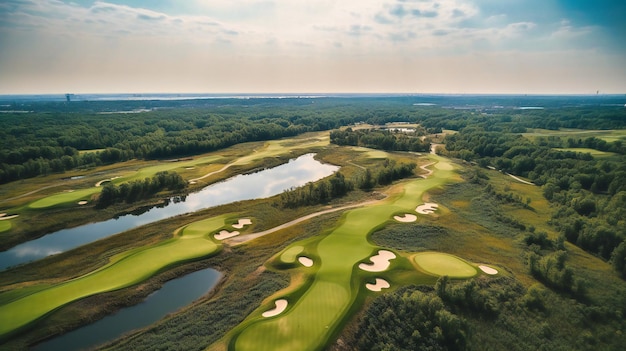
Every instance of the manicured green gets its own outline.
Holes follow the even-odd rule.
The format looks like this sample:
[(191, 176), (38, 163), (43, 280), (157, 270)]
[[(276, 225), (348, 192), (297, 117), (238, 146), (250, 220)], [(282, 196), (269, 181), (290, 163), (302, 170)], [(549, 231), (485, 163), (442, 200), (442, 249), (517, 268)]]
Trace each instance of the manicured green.
[(280, 258), (284, 263), (294, 263), (298, 255), (302, 252), (303, 252), (304, 248), (303, 246), (298, 245), (289, 248), (283, 252)]
[(208, 236), (224, 226), (228, 215), (223, 215), (192, 223), (185, 227), (172, 238), (154, 246), (137, 248), (117, 255), (112, 258), (110, 263), (95, 271), (77, 278), (48, 288), (11, 302), (0, 307), (0, 337), (7, 335), (29, 324), (56, 309), (73, 301), (96, 294), (119, 289), (136, 284), (150, 277), (168, 267), (178, 263), (207, 256), (217, 252), (219, 246)]
[[(359, 293), (365, 292), (364, 284), (354, 284), (355, 268), (360, 262), (369, 262), (369, 258), (380, 249), (368, 242), (368, 235), (376, 229), (384, 225), (398, 212), (413, 212), (421, 200), (425, 191), (449, 182), (454, 177), (453, 168), (444, 158), (432, 156), (433, 160), (441, 164), (429, 179), (415, 179), (399, 184), (399, 190), (387, 199), (376, 204), (346, 212), (340, 224), (326, 237), (318, 243), (317, 250), (321, 264), (314, 277), (311, 285), (297, 301), (291, 301), (285, 312), (275, 317), (269, 318), (256, 317), (257, 319), (243, 325), (242, 330), (231, 345), (237, 350), (313, 350), (318, 349), (327, 342), (333, 331), (340, 326)], [(289, 248), (283, 255), (293, 252)], [(395, 258), (390, 264), (393, 269)]]
[(10, 221), (8, 220), (3, 220), (5, 221), (0, 221), (0, 232), (3, 232), (9, 230), (12, 226)]
[(414, 260), (420, 268), (428, 273), (441, 276), (448, 276), (452, 278), (469, 278), (474, 276), (479, 272), (473, 266), (457, 257), (448, 254), (435, 252), (425, 252), (414, 255)]

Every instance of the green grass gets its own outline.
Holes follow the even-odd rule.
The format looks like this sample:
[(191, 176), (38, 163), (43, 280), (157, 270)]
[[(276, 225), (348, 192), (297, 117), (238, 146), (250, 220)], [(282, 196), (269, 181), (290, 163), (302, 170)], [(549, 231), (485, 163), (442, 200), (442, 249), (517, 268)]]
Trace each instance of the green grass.
[(73, 301), (96, 294), (119, 289), (136, 284), (177, 263), (205, 257), (218, 251), (219, 246), (209, 238), (210, 234), (223, 227), (229, 215), (223, 215), (192, 223), (186, 226), (172, 238), (153, 246), (142, 247), (125, 252), (112, 257), (110, 263), (95, 271), (74, 279), (31, 294), (1, 306), (2, 318), (0, 322), (0, 338), (24, 327), (60, 307)]
[(303, 246), (298, 245), (296, 246), (291, 247), (284, 251), (280, 258), (284, 263), (294, 263), (298, 255), (302, 252), (303, 252), (304, 248)]
[(531, 129), (526, 133), (522, 133), (524, 136), (532, 138), (537, 137), (547, 137), (552, 136), (566, 138), (585, 139), (591, 137), (595, 137), (609, 142), (613, 142), (619, 140), (626, 140), (626, 130), (595, 130), (573, 129), (568, 129), (564, 128), (559, 130)]
[[(297, 149), (301, 149), (324, 146), (328, 145), (329, 139), (328, 132), (309, 134), (306, 139), (296, 138), (285, 139), (269, 141), (260, 149), (248, 155), (241, 157), (232, 163), (234, 165), (246, 165), (254, 161), (266, 158), (285, 154)], [(141, 180), (152, 177), (158, 172), (171, 171), (213, 163), (224, 158), (219, 155), (211, 155), (190, 160), (177, 162), (162, 162), (156, 165), (142, 168), (135, 172), (124, 175), (111, 181), (115, 185), (136, 180)], [(67, 204), (75, 203), (81, 200), (89, 200), (91, 196), (100, 192), (102, 187), (93, 187), (85, 189), (78, 190), (71, 192), (66, 192), (54, 194), (35, 201), (27, 206), (32, 209), (42, 209)]]
[(2, 220), (4, 221), (0, 221), (0, 232), (8, 231), (12, 226), (10, 221), (8, 220)]
[(601, 151), (589, 148), (554, 148), (554, 150), (561, 151), (570, 151), (580, 153), (588, 153), (595, 157), (608, 157), (616, 155), (615, 153)]
[[(271, 318), (263, 318), (258, 315), (274, 306), (263, 306), (246, 322), (241, 325), (241, 330), (231, 343), (231, 347), (239, 351), (246, 350), (317, 350), (328, 341), (332, 334), (342, 324), (355, 301), (360, 293), (365, 293), (364, 282), (354, 284), (355, 277), (366, 277), (366, 273), (355, 269), (358, 263), (365, 262), (380, 248), (371, 244), (368, 240), (369, 234), (391, 221), (394, 214), (401, 212), (413, 212), (416, 206), (422, 202), (422, 197), (425, 191), (442, 185), (455, 178), (452, 165), (443, 158), (432, 155), (433, 160), (440, 163), (433, 176), (426, 180), (416, 179), (400, 183), (391, 190), (392, 195), (380, 203), (349, 211), (345, 213), (340, 224), (317, 244), (318, 259), (321, 263), (313, 278), (312, 284), (296, 301), (288, 300), (290, 304), (282, 314)], [(296, 252), (296, 245), (282, 254), (293, 254), (292, 249)], [(396, 263), (399, 257), (391, 261), (391, 270)], [(383, 276), (385, 272), (381, 272), (377, 276)], [(286, 296), (274, 296), (279, 299)]]
[[(119, 184), (136, 180), (141, 180), (152, 177), (159, 172), (168, 171), (210, 163), (214, 162), (222, 158), (222, 156), (216, 155), (211, 155), (187, 161), (175, 162), (164, 162), (157, 165), (142, 168), (132, 174), (111, 180), (112, 184)], [(64, 192), (51, 195), (35, 201), (27, 205), (32, 209), (42, 209), (65, 204), (75, 203), (81, 200), (89, 200), (91, 196), (100, 192), (102, 187), (95, 187), (68, 192)]]
[(63, 204), (76, 203), (82, 200), (89, 200), (91, 196), (95, 194), (100, 192), (101, 188), (99, 187), (93, 187), (91, 188), (78, 190), (70, 192), (64, 192), (45, 197), (36, 201), (35, 201), (28, 205), (32, 209), (42, 209)]
[(470, 278), (478, 274), (478, 271), (471, 265), (455, 256), (447, 254), (435, 252), (426, 252), (422, 253), (419, 253), (414, 256), (414, 260), (419, 267), (428, 273), (440, 276), (448, 276), (452, 278)]

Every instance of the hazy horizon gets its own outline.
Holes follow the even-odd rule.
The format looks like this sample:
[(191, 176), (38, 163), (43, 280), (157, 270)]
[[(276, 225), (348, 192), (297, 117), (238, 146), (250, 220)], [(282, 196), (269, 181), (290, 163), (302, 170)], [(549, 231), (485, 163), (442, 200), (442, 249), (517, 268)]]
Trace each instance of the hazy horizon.
[(358, 1), (252, 0), (190, 0), (186, 1), (92, 0), (6, 0), (0, 6), (0, 95), (38, 94), (416, 94), (585, 95), (626, 93), (626, 24), (621, 17), (626, 11), (626, 2), (615, 0), (602, 0), (591, 2), (556, 0), (510, 0), (505, 3), (495, 0), (362, 0)]

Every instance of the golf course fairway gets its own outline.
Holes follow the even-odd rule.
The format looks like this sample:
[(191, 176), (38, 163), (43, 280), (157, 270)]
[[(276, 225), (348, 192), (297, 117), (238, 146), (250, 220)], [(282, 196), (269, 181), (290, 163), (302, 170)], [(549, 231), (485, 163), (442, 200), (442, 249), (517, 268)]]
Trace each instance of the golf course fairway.
[(0, 339), (24, 327), (60, 307), (73, 301), (96, 294), (120, 289), (143, 281), (169, 266), (186, 261), (205, 257), (217, 252), (220, 247), (208, 236), (223, 227), (229, 215), (223, 215), (189, 224), (176, 232), (173, 238), (153, 246), (139, 248), (121, 253), (111, 258), (111, 262), (97, 270), (82, 276), (23, 297), (0, 306)]
[[(317, 244), (320, 265), (309, 288), (295, 301), (290, 300), (287, 309), (280, 315), (270, 318), (263, 318), (256, 313), (239, 328), (230, 344), (230, 348), (238, 351), (303, 350), (317, 350), (327, 343), (332, 334), (344, 319), (359, 293), (363, 290), (364, 284), (353, 284), (355, 266), (362, 262), (371, 263), (370, 257), (376, 254), (380, 248), (371, 244), (368, 240), (369, 234), (386, 223), (394, 221), (393, 216), (399, 213), (410, 213), (421, 203), (424, 192), (452, 181), (456, 176), (451, 165), (446, 159), (433, 155), (430, 158), (439, 163), (444, 163), (427, 179), (415, 179), (400, 183), (393, 187), (388, 198), (378, 203), (346, 212), (338, 226)], [(284, 253), (293, 254), (290, 249)], [(389, 269), (393, 269), (393, 260)]]

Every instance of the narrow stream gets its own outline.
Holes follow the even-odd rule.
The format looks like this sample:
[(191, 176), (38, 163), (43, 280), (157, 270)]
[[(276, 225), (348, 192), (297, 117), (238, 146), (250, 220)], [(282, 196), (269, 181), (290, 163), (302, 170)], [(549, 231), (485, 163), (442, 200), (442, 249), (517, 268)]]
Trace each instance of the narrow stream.
[(162, 288), (149, 296), (140, 304), (123, 309), (98, 321), (34, 346), (31, 350), (46, 351), (64, 351), (81, 350), (94, 347), (117, 338), (130, 331), (148, 326), (169, 314), (176, 311), (203, 296), (216, 286), (220, 277), (220, 273), (212, 269), (204, 269), (164, 283)]
[(322, 163), (314, 159), (314, 154), (306, 154), (277, 167), (250, 174), (235, 176), (224, 181), (210, 185), (195, 193), (189, 194), (184, 201), (172, 201), (164, 207), (155, 207), (139, 215), (129, 214), (118, 218), (58, 231), (19, 245), (0, 253), (0, 270), (63, 252), (136, 227), (186, 213), (239, 201), (270, 197), (278, 194), (293, 187), (298, 187), (310, 182), (315, 181), (330, 175), (340, 168), (336, 166)]

